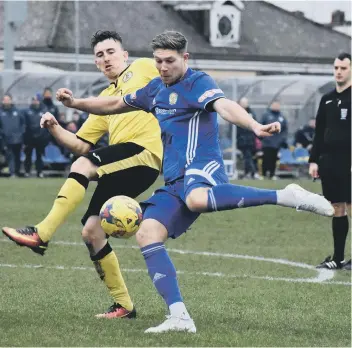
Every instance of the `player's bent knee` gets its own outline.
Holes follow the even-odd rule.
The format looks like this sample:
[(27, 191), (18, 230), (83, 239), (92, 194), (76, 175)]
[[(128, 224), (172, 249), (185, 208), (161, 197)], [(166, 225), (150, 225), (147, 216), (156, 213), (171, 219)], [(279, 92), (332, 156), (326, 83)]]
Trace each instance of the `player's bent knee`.
[(80, 156), (71, 166), (71, 168), (70, 172), (73, 172), (78, 173), (84, 175), (89, 178), (96, 176), (96, 172), (97, 168), (88, 158)]
[(165, 226), (156, 220), (152, 219), (147, 219), (142, 222), (141, 226), (136, 234), (136, 239), (139, 246), (142, 247), (155, 243), (164, 242), (167, 238), (168, 234), (166, 229)]
[(93, 216), (89, 218), (87, 222), (83, 228), (81, 233), (83, 241), (86, 243), (94, 244), (99, 243), (107, 238), (106, 237), (106, 236), (100, 225), (100, 221), (99, 217), (93, 217)]
[(96, 242), (97, 236), (94, 232), (94, 230), (86, 227), (84, 227), (81, 232), (82, 238), (85, 243), (87, 243), (94, 244), (92, 243)]
[(335, 212), (334, 216), (337, 217), (345, 216), (346, 214), (346, 203), (332, 203), (333, 206), (335, 210)]
[(203, 212), (207, 210), (208, 196), (208, 188), (198, 188), (193, 190), (192, 190), (189, 194), (186, 199), (186, 204), (189, 210), (193, 212)]

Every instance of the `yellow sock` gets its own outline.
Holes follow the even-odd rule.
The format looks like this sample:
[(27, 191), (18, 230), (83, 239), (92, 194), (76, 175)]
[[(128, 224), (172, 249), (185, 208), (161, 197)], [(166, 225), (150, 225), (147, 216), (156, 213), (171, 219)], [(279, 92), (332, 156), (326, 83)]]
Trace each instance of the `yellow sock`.
[(106, 255), (102, 259), (93, 261), (95, 267), (101, 279), (103, 280), (115, 302), (118, 303), (127, 310), (132, 311), (133, 305), (123, 278), (120, 269), (118, 260), (115, 253), (111, 248), (108, 243), (102, 250), (111, 251)]
[[(89, 181), (87, 178), (80, 174), (75, 173), (71, 173), (59, 192), (57, 197), (54, 202), (53, 206), (51, 210), (44, 220), (35, 226), (38, 230), (39, 236), (43, 242), (47, 242), (50, 240), (57, 229), (76, 208), (80, 204), (84, 197)], [(75, 179), (77, 178), (71, 178), (71, 174), (76, 174), (76, 177), (81, 177), (80, 182)], [(81, 183), (86, 184), (84, 187)]]

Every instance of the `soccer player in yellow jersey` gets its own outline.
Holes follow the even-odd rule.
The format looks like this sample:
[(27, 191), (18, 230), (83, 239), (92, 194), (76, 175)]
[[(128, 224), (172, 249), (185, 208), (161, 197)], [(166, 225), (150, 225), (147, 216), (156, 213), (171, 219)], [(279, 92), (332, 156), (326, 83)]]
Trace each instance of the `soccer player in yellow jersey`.
[[(59, 143), (81, 156), (72, 164), (70, 174), (58, 194), (51, 210), (44, 220), (36, 225), (17, 229), (6, 227), (2, 229), (4, 234), (19, 245), (28, 247), (37, 253), (43, 255), (47, 248), (50, 240), (57, 229), (82, 201), (90, 180), (97, 179), (98, 183), (86, 212), (82, 219), (83, 228), (82, 235), (96, 269), (114, 300), (114, 304), (104, 313), (97, 316), (109, 318), (123, 317), (132, 318), (137, 315), (124, 282), (116, 255), (107, 240), (105, 234), (100, 225), (99, 211), (105, 201), (116, 195), (124, 195), (134, 198), (149, 188), (158, 177), (161, 167), (163, 154), (160, 128), (155, 117), (143, 111), (136, 110), (124, 115), (101, 117), (91, 114), (78, 132), (74, 134), (62, 128), (52, 114), (47, 113), (42, 116), (41, 125), (49, 130)], [(95, 56), (95, 63), (112, 84), (101, 93), (102, 96), (123, 96), (142, 88), (159, 75), (153, 60), (145, 58), (135, 60), (131, 65), (127, 64), (128, 52), (123, 49), (121, 36), (116, 32), (102, 31), (95, 34), (92, 39), (92, 46)], [(96, 143), (107, 131), (109, 135), (109, 146), (97, 149), (93, 149)]]

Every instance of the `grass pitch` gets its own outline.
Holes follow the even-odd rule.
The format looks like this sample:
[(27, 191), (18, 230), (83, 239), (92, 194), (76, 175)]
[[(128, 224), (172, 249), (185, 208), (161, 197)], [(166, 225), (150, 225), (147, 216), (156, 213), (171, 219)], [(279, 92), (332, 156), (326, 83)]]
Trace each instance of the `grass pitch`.
[[(351, 346), (351, 279), (349, 271), (319, 272), (313, 267), (332, 251), (331, 219), (279, 207), (269, 206), (203, 215), (188, 232), (176, 240), (169, 240), (166, 245), (179, 273), (179, 282), (185, 302), (197, 326), (197, 334), (172, 333), (159, 335), (143, 334), (144, 329), (163, 322), (166, 310), (146, 272), (144, 262), (133, 238), (126, 241), (114, 239), (111, 243), (118, 256), (128, 288), (138, 311), (138, 320), (96, 320), (94, 315), (103, 311), (112, 303), (107, 291), (95, 271), (80, 237), (80, 219), (84, 212), (95, 184), (92, 183), (83, 204), (57, 232), (45, 256), (41, 257), (0, 237), (0, 346), (226, 346)], [(18, 227), (37, 223), (46, 215), (64, 179), (10, 179), (0, 178), (1, 225)], [(288, 182), (243, 182), (239, 184), (255, 184), (261, 187), (282, 188)], [(301, 186), (320, 193), (320, 184), (302, 181)], [(346, 257), (350, 257), (351, 241), (348, 237)], [(140, 198), (146, 198), (161, 182), (160, 180), (152, 189)]]

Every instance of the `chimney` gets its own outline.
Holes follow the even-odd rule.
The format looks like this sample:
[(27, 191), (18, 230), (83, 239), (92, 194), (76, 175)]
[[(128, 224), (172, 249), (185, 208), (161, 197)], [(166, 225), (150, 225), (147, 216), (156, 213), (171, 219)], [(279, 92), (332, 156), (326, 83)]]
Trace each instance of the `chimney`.
[(345, 13), (343, 11), (337, 10), (333, 12), (331, 18), (331, 25), (334, 26), (339, 26), (344, 25), (345, 21)]
[(292, 12), (296, 17), (300, 18), (304, 18), (305, 16), (303, 11), (298, 11), (298, 10), (296, 11), (292, 11)]

